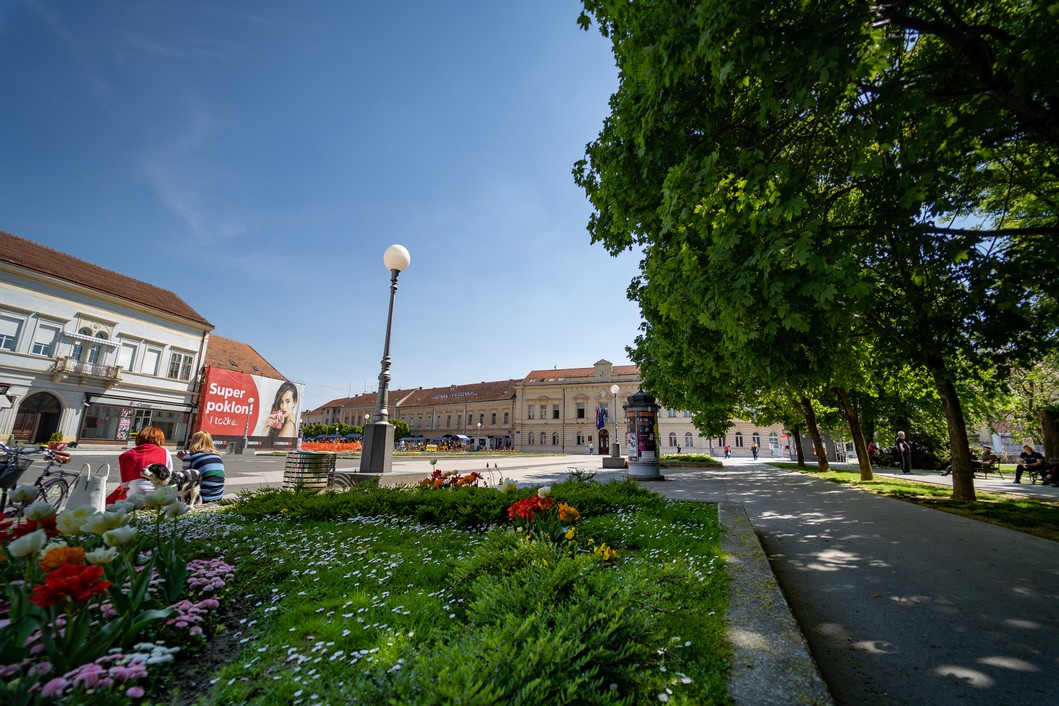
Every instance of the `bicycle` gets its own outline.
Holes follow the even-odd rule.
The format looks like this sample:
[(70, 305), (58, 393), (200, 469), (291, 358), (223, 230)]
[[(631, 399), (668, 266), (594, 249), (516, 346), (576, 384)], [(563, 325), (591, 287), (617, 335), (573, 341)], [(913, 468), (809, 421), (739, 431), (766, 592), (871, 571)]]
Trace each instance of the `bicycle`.
[(15, 514), (18, 510), (8, 502), (9, 491), (14, 489), (25, 472), (37, 460), (29, 455), (42, 453), (48, 464), (32, 484), (38, 488), (38, 494), (34, 501), (42, 500), (54, 506), (57, 512), (62, 509), (69, 494), (71, 483), (78, 477), (77, 473), (69, 472), (61, 468), (52, 470), (55, 465), (61, 466), (71, 460), (71, 455), (63, 450), (64, 445), (45, 448), (30, 446), (13, 448), (0, 443), (0, 484), (0, 507), (7, 516)]

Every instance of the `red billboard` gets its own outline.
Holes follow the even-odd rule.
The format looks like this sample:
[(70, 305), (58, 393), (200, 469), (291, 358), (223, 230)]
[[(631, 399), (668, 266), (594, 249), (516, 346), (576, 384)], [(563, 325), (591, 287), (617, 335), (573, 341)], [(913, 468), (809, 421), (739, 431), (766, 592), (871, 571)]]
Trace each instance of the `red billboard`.
[(240, 440), (245, 436), (248, 440), (247, 447), (272, 448), (295, 448), (300, 414), (300, 404), (304, 386), (285, 381), (211, 367), (207, 369), (199, 405), (199, 414), (196, 430), (208, 431), (219, 446)]

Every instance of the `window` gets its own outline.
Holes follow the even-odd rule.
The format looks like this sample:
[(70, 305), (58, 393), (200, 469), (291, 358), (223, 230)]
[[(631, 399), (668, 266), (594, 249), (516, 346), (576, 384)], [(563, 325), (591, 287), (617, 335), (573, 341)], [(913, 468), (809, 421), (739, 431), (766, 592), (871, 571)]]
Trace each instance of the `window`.
[[(80, 339), (75, 341), (72, 352), (72, 356), (76, 361), (85, 362), (86, 356), (86, 346), (84, 341)], [(92, 331), (88, 328), (82, 328), (77, 332), (81, 335), (86, 336), (92, 336)]]
[(757, 431), (752, 434), (752, 443), (760, 448), (761, 444), (760, 435)]
[(689, 448), (693, 448), (693, 437), (691, 433), (687, 432), (684, 436), (684, 446)]
[(31, 351), (34, 354), (49, 357), (55, 357), (56, 341), (60, 330), (60, 326), (44, 323), (40, 323), (36, 333)]
[(576, 419), (586, 419), (586, 407), (585, 403), (581, 402), (576, 402)]
[(775, 432), (769, 433), (769, 442), (770, 448), (778, 448), (778, 436)]
[(418, 418), (417, 426), (421, 428), (423, 425), (423, 415), (419, 413)]
[(445, 428), (447, 429), (451, 428), (451, 421), (452, 419), (451, 414), (447, 414), (449, 415), (446, 415), (446, 421)]
[(135, 361), (138, 346), (134, 343), (128, 342), (122, 342), (119, 352), (117, 364), (125, 370), (131, 371)]
[(552, 445), (554, 446), (558, 446), (559, 444), (559, 436), (558, 432), (553, 432), (552, 435)]
[(16, 348), (23, 322), (23, 320), (14, 316), (4, 314), (0, 314), (0, 349), (12, 351), (16, 350)]
[(456, 428), (462, 428), (463, 424), (462, 419), (462, 413), (458, 413), (456, 419)]
[(495, 426), (497, 422), (497, 415), (496, 411), (491, 411), (491, 418), (490, 425)]
[(743, 447), (744, 443), (743, 442), (743, 436), (742, 432), (737, 432), (735, 435), (735, 447), (739, 448)]
[(539, 405), (540, 419), (543, 420), (547, 420), (547, 406), (542, 404), (543, 405)]
[(558, 419), (560, 418), (559, 413), (559, 406), (557, 405), (552, 405), (552, 419)]
[(528, 434), (527, 437), (528, 441), (528, 445), (535, 445), (535, 436), (532, 434)]
[(191, 379), (191, 375), (193, 360), (193, 355), (179, 352), (173, 352), (171, 356), (167, 377), (173, 379), (184, 380), (186, 381)]
[(484, 425), (484, 413), (479, 413), (478, 421), (478, 425), (480, 426)]
[(509, 423), (509, 411), (505, 410), (503, 414), (503, 425), (507, 426)]
[(670, 432), (668, 436), (668, 443), (670, 447), (675, 447), (677, 444), (677, 438), (675, 432)]
[(667, 409), (667, 417), (672, 418), (676, 417), (676, 410), (672, 409)]
[[(103, 346), (95, 343), (90, 346), (88, 356), (87, 362), (94, 365), (100, 363), (100, 359), (103, 352)], [(95, 338), (99, 340), (108, 340), (108, 336), (106, 332), (100, 332), (96, 333)]]
[(162, 352), (159, 348), (148, 347), (144, 357), (142, 372), (148, 375), (157, 376)]
[(546, 433), (544, 432), (540, 432), (540, 442), (541, 446), (546, 444)]
[(527, 420), (531, 420), (535, 419), (535, 406), (531, 405), (527, 407)]
[(688, 418), (692, 417), (692, 413), (688, 410), (684, 410), (683, 413), (683, 417)]

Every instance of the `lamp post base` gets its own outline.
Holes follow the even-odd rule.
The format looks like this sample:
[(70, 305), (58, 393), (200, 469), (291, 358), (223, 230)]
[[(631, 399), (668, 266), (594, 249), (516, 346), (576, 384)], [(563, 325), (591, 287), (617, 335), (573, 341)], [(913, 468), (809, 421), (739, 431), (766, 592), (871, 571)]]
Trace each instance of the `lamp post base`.
[(386, 422), (376, 422), (366, 427), (364, 431), (361, 461), (361, 472), (382, 474), (392, 472), (392, 466), (394, 431), (394, 426)]

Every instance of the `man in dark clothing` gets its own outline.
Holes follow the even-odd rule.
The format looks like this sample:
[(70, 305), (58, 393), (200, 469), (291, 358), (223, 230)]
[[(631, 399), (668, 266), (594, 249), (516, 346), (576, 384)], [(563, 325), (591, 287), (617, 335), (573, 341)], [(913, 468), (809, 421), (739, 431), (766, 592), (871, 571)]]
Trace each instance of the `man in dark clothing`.
[(909, 444), (905, 439), (905, 431), (899, 431), (895, 443), (896, 450), (900, 458), (903, 474), (910, 474), (910, 456), (911, 448)]
[(1022, 453), (1020, 453), (1020, 463), (1017, 465), (1014, 483), (1021, 483), (1021, 477), (1025, 471), (1031, 471), (1031, 476), (1035, 473), (1041, 473), (1045, 467), (1045, 459), (1043, 454), (1034, 450), (1032, 446), (1024, 444)]

